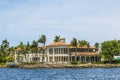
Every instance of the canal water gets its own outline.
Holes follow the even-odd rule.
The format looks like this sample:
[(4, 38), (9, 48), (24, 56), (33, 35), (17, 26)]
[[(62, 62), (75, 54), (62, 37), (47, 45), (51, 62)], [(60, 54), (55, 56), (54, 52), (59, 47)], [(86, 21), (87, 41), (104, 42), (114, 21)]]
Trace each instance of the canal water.
[(13, 68), (0, 68), (0, 80), (120, 80), (120, 68), (66, 68), (56, 69), (58, 68), (50, 69), (45, 68), (33, 69)]

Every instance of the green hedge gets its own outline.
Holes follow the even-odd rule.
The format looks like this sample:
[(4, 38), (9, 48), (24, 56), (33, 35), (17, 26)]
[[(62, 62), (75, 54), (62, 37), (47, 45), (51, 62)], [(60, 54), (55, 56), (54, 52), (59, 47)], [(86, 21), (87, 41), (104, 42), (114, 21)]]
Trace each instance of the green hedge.
[(78, 62), (76, 61), (71, 61), (71, 64), (78, 64)]

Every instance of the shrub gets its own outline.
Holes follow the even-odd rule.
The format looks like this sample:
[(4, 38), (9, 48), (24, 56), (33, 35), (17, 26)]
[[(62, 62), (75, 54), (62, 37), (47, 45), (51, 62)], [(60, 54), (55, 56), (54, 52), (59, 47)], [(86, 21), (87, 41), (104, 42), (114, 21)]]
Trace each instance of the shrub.
[(117, 64), (120, 63), (120, 60), (116, 60), (112, 61), (113, 64)]
[(78, 62), (76, 61), (71, 61), (71, 64), (78, 64)]
[(0, 58), (0, 63), (5, 63), (6, 62), (6, 58), (2, 56)]

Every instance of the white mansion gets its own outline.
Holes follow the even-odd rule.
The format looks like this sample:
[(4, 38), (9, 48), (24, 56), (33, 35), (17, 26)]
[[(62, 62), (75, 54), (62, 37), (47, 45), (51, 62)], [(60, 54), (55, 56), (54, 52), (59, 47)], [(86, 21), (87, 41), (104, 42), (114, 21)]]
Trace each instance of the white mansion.
[[(22, 54), (18, 54), (19, 49), (16, 49), (14, 57), (15, 57), (15, 61), (16, 63), (19, 62), (26, 62), (30, 63), (32, 62), (36, 62), (40, 63), (38, 62), (53, 63), (68, 63), (75, 60), (75, 56), (76, 56), (76, 60), (80, 62), (81, 63), (91, 63), (98, 62), (100, 61), (100, 57), (98, 51), (95, 47), (89, 47), (89, 48), (85, 46), (83, 47), (79, 47), (77, 48), (77, 52), (75, 52), (75, 47), (65, 43), (65, 38), (61, 38), (59, 42), (55, 42), (44, 47), (38, 47), (39, 49), (40, 50), (36, 53), (30, 53)], [(45, 54), (43, 54), (43, 49), (41, 50), (42, 49), (40, 48), (44, 48)]]

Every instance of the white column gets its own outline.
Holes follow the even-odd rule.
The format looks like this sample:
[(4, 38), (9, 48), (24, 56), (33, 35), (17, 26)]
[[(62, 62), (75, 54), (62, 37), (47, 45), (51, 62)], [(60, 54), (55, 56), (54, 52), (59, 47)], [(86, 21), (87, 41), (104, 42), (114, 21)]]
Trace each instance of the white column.
[(53, 63), (55, 60), (55, 52), (53, 47)]
[(49, 63), (49, 55), (47, 55), (48, 61)]
[(60, 62), (60, 56), (58, 56), (58, 62)]
[(80, 58), (79, 60), (81, 63), (81, 56), (78, 58)]
[(48, 63), (50, 61), (49, 58), (49, 48), (47, 48), (47, 53)]

